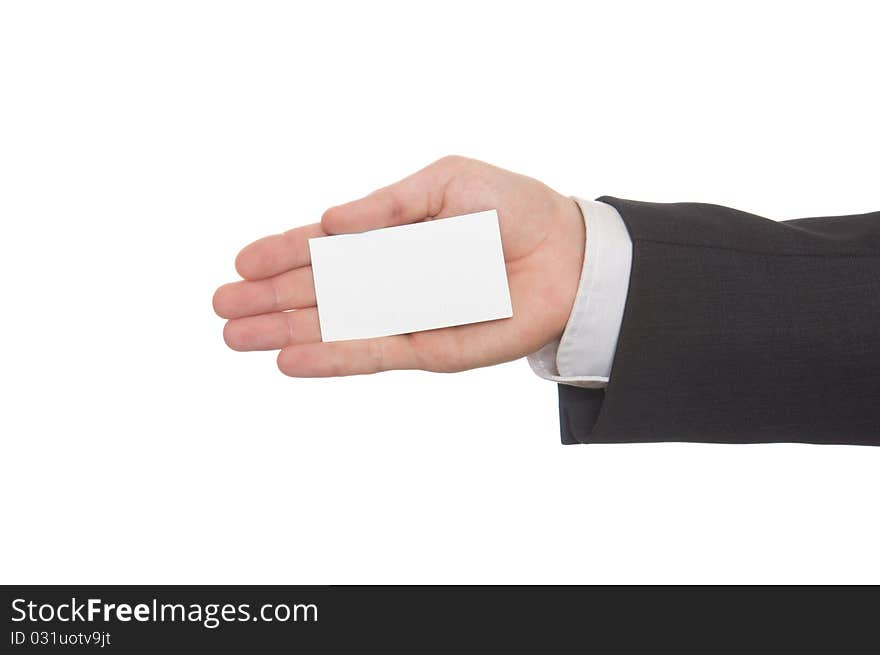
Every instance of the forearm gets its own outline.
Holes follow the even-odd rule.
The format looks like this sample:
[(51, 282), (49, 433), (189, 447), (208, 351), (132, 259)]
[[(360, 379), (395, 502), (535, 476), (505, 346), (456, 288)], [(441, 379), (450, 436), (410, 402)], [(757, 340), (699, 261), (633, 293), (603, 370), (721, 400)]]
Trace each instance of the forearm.
[(619, 210), (632, 239), (633, 259), (626, 305), (608, 387), (604, 391), (560, 385), (560, 406), (564, 442), (673, 441), (756, 442), (779, 441), (880, 444), (880, 214), (779, 223), (722, 207), (694, 204), (663, 205), (602, 198)]

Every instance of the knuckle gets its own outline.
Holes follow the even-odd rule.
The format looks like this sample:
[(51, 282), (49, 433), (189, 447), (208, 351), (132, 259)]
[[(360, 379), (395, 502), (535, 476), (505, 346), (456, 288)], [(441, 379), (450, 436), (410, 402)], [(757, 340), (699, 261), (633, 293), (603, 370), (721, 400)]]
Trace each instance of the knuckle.
[(444, 167), (455, 168), (462, 166), (469, 160), (461, 155), (449, 154), (437, 160), (436, 164)]
[(403, 221), (404, 207), (402, 202), (398, 195), (392, 187), (388, 187), (388, 195), (389, 199), (388, 206), (389, 220), (391, 225), (396, 225)]
[(278, 311), (283, 305), (283, 293), (280, 282), (277, 278), (269, 279), (267, 286), (268, 286), (271, 305), (273, 310)]
[(372, 371), (379, 372), (387, 370), (387, 360), (384, 345), (381, 340), (372, 340), (367, 342), (367, 355), (369, 363), (369, 369)]

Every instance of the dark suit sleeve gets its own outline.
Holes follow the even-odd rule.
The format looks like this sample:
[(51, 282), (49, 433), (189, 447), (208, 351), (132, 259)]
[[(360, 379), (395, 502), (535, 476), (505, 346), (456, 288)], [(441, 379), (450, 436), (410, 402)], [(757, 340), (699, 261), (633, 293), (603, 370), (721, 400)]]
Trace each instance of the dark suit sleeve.
[(880, 445), (880, 213), (778, 222), (720, 206), (693, 203), (657, 204), (604, 197), (622, 216), (633, 242), (633, 260), (628, 296), (609, 384), (605, 391), (558, 385), (563, 443), (690, 441), (735, 443), (792, 442)]

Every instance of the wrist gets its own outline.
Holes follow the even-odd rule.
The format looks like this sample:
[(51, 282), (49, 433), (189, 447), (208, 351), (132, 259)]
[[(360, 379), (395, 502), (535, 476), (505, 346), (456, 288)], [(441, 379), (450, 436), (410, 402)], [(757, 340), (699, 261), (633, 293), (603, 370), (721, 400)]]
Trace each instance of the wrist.
[(574, 199), (560, 195), (560, 207), (558, 213), (560, 229), (560, 239), (557, 247), (560, 267), (557, 278), (559, 287), (558, 302), (558, 310), (554, 327), (554, 339), (560, 338), (564, 332), (573, 308), (580, 287), (586, 253), (587, 232), (585, 219), (578, 204)]

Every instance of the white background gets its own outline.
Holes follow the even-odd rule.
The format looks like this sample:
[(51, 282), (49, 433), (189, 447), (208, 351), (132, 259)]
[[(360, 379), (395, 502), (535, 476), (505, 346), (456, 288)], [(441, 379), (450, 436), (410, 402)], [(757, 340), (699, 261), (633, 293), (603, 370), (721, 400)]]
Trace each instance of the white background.
[(873, 3), (586, 3), (444, 2), (440, 3), (236, 2), (7, 2), (0, 5), (0, 214), (2, 222), (2, 413), (0, 581), (8, 583), (723, 582), (880, 582), (880, 449), (854, 447), (661, 445), (563, 447), (559, 444), (555, 386), (534, 376), (524, 361), (453, 376), (408, 372), (334, 380), (289, 380), (277, 372), (272, 353), (242, 354), (227, 350), (210, 304), (213, 289), (234, 277), (232, 261), (239, 247), (259, 236), (317, 220), (325, 207), (372, 191), (449, 152), (468, 155), (537, 177), (564, 193), (664, 201), (711, 201), (778, 218), (878, 210), (878, 48)]

